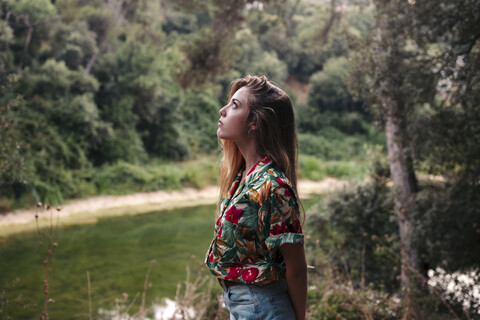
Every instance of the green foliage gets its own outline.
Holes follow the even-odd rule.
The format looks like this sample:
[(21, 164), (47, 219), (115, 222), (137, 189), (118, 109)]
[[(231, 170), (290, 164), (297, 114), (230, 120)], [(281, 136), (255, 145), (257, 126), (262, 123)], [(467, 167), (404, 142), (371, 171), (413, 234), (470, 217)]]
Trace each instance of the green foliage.
[(439, 266), (452, 272), (463, 268), (478, 267), (478, 259), (470, 253), (477, 250), (480, 239), (480, 201), (478, 196), (480, 189), (478, 185), (473, 185), (461, 180), (455, 183), (433, 182), (426, 184), (418, 194), (416, 199), (418, 207), (416, 217), (418, 223), (415, 228), (417, 235), (417, 245), (420, 249), (422, 260), (430, 269)]
[[(8, 48), (14, 41), (14, 37), (13, 30), (6, 21), (0, 19), (0, 78), (4, 83), (6, 80), (6, 75), (11, 72), (12, 72), (11, 68), (13, 64), (13, 54)], [(0, 14), (3, 14), (1, 10), (0, 8)]]
[(323, 67), (323, 70), (316, 73), (310, 78), (309, 105), (321, 111), (345, 112), (360, 111), (364, 111), (361, 107), (361, 103), (354, 102), (346, 84), (348, 73), (348, 60), (344, 56), (327, 60)]
[(366, 170), (365, 164), (358, 161), (349, 161), (345, 160), (331, 161), (325, 161), (313, 156), (301, 155), (299, 158), (299, 172), (300, 178), (317, 181), (327, 177), (357, 179), (361, 179), (364, 177)]
[[(316, 20), (328, 18), (328, 7), (318, 3), (314, 9), (303, 3), (288, 0), (283, 7), (266, 1), (262, 10), (255, 2), (229, 4), (212, 1), (201, 3), (194, 1), (167, 2), (135, 1), (126, 3), (89, 0), (25, 1), (2, 1), (0, 25), (0, 77), (4, 82), (13, 73), (19, 73), (19, 83), (4, 94), (4, 102), (21, 97), (22, 107), (8, 112), (9, 122), (16, 125), (8, 134), (8, 150), (18, 146), (14, 162), (25, 175), (21, 177), (10, 170), (4, 170), (4, 174), (12, 172), (17, 187), (3, 185), (3, 194), (13, 198), (7, 205), (15, 207), (27, 199), (47, 197), (57, 200), (94, 194), (98, 187), (103, 192), (124, 193), (131, 184), (134, 190), (141, 190), (140, 183), (147, 183), (143, 190), (183, 185), (204, 186), (210, 175), (196, 170), (175, 176), (180, 182), (155, 182), (142, 178), (143, 173), (126, 169), (125, 165), (140, 166), (153, 159), (167, 161), (201, 157), (218, 149), (216, 126), (219, 107), (224, 103), (227, 87), (232, 80), (245, 74), (266, 74), (280, 85), (294, 72), (299, 79), (307, 79), (311, 72), (318, 71), (329, 56), (347, 52), (336, 48), (341, 38), (337, 35), (327, 54), (318, 59), (311, 46), (305, 51), (298, 36), (299, 32), (308, 30)], [(332, 142), (320, 150), (318, 140), (302, 139), (303, 148), (311, 155), (328, 154), (322, 158), (330, 160), (344, 159), (346, 153), (361, 152), (362, 138), (353, 138), (346, 147), (336, 150)], [(340, 177), (359, 174), (350, 164), (330, 163), (308, 176), (334, 175)], [(344, 125), (328, 123), (327, 127), (336, 126), (343, 132), (366, 133), (361, 119), (352, 114), (346, 117), (348, 130)], [(103, 181), (96, 184), (97, 169), (105, 180), (115, 179), (111, 174), (125, 172), (132, 180), (118, 183), (122, 187)], [(318, 134), (320, 122), (308, 122), (311, 117), (305, 116), (306, 133)], [(333, 129), (323, 128), (327, 137), (347, 138)], [(312, 12), (324, 12), (308, 20)], [(122, 163), (122, 170), (111, 169)], [(27, 196), (35, 189), (37, 196)]]
[(95, 33), (88, 29), (87, 24), (83, 21), (75, 21), (70, 24), (58, 23), (53, 31), (52, 54), (55, 59), (60, 61), (64, 61), (66, 65), (69, 69), (77, 70), (86, 65), (92, 56), (98, 49), (96, 42), (96, 37)]
[(385, 138), (383, 133), (378, 130), (374, 125), (366, 121), (364, 117), (357, 113), (344, 113), (320, 112), (312, 108), (305, 106), (300, 106), (297, 110), (299, 150), (301, 154), (315, 156), (320, 159), (329, 161), (334, 160), (344, 160), (348, 161), (354, 159), (361, 162), (365, 159), (365, 146), (372, 145), (384, 145)]
[(29, 16), (32, 22), (36, 20), (44, 19), (52, 16), (56, 14), (57, 10), (50, 0), (8, 0), (8, 2), (14, 12), (24, 14)]
[(188, 149), (188, 155), (195, 157), (202, 153), (214, 151), (218, 149), (218, 140), (216, 132), (219, 115), (220, 104), (213, 93), (216, 88), (205, 88), (202, 90), (187, 90), (184, 101), (179, 109), (180, 119), (181, 119), (178, 131), (185, 142)]
[(0, 88), (0, 188), (5, 184), (13, 183), (22, 180), (23, 176), (23, 159), (20, 148), (20, 132), (16, 126), (17, 122), (16, 113), (23, 107), (21, 96), (14, 93), (14, 88), (17, 84), (17, 78), (14, 76), (10, 76), (4, 84)]
[(371, 288), (364, 290), (355, 290), (346, 284), (340, 284), (329, 288), (324, 288), (323, 294), (320, 299), (316, 299), (311, 303), (310, 308), (311, 312), (310, 319), (323, 319), (327, 320), (346, 319), (350, 320), (359, 319), (371, 319), (394, 320), (401, 319), (401, 305), (392, 297)]
[(398, 282), (395, 277), (399, 272), (399, 250), (397, 246), (397, 239), (398, 231), (393, 213), (393, 202), (392, 193), (387, 184), (388, 180), (383, 174), (386, 163), (377, 149), (369, 152), (373, 160), (370, 167), (370, 181), (351, 186), (326, 198), (323, 205), (314, 206), (307, 211), (308, 225), (314, 238), (320, 239), (316, 246), (323, 252), (328, 254), (328, 258), (331, 263), (339, 268), (345, 269), (354, 285), (371, 283), (375, 288), (394, 292), (398, 286)]
[(96, 175), (94, 179), (100, 193), (103, 194), (109, 193), (120, 194), (127, 194), (136, 191), (146, 192), (161, 189), (179, 189), (182, 187), (180, 174), (179, 170), (172, 166), (156, 168), (148, 168), (136, 166), (122, 161), (111, 166), (107, 166)]
[(159, 160), (155, 161), (148, 165), (135, 165), (122, 161), (96, 169), (95, 173), (91, 177), (97, 189), (97, 192), (103, 194), (127, 194), (135, 192), (148, 192), (158, 190), (174, 190), (181, 189), (185, 186), (198, 188), (202, 188), (212, 184), (216, 181), (217, 168), (218, 162), (210, 157), (195, 160), (177, 163), (165, 162)]
[[(324, 112), (319, 111), (316, 107), (301, 105), (297, 109), (297, 119), (299, 132), (304, 133), (317, 133), (315, 134), (326, 133), (329, 135), (337, 135), (341, 134), (350, 135), (365, 135), (377, 141), (381, 141), (381, 136), (380, 132), (372, 123), (368, 121), (368, 118), (356, 112), (340, 112), (342, 113), (328, 111)], [(327, 133), (330, 130), (336, 131)]]
[(275, 51), (271, 51), (263, 50), (256, 36), (252, 33), (250, 29), (245, 29), (238, 32), (236, 36), (236, 45), (241, 51), (235, 65), (235, 69), (242, 75), (252, 74), (265, 75), (270, 79), (278, 83), (282, 83), (287, 77), (287, 68), (284, 62), (278, 59)]

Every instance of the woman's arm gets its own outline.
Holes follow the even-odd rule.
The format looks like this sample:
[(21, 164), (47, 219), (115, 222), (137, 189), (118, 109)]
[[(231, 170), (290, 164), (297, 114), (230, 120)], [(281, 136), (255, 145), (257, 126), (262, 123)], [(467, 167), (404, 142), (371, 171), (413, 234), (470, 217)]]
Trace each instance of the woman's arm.
[(280, 251), (286, 263), (286, 278), (289, 296), (293, 306), (296, 316), (296, 320), (304, 320), (306, 316), (307, 292), (307, 267), (304, 248), (303, 244), (296, 243), (294, 244), (285, 244), (280, 247)]

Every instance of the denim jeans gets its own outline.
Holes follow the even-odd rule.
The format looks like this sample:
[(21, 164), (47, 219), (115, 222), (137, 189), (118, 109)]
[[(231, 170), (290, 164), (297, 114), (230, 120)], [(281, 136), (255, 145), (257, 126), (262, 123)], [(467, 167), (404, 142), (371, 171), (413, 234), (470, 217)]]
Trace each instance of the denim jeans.
[(287, 286), (285, 279), (280, 281), (271, 283), (263, 286), (253, 285), (246, 285), (240, 284), (228, 286), (223, 292), (223, 296), (225, 304), (230, 313), (230, 320), (295, 320), (295, 313), (288, 295)]

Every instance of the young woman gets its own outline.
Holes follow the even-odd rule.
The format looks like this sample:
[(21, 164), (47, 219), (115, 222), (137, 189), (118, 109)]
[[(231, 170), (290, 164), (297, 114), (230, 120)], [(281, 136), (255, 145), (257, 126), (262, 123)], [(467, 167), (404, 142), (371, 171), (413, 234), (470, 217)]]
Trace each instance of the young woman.
[(286, 93), (268, 81), (266, 77), (247, 76), (235, 81), (232, 86), (228, 104), (221, 109), (217, 133), (223, 145), (223, 156), (220, 169), (220, 196), (214, 238), (208, 250), (205, 263), (210, 270), (218, 279), (224, 290), (223, 296), (232, 320), (305, 319), (307, 294), (307, 275), (297, 187), (296, 163), (297, 151), (297, 141), (294, 114), (291, 102)]

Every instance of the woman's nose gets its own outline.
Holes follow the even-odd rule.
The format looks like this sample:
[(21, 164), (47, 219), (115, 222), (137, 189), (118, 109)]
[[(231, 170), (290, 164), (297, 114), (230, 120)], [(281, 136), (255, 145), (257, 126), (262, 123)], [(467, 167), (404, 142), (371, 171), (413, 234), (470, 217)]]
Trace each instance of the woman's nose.
[(222, 107), (219, 111), (219, 113), (221, 116), (225, 116), (226, 108), (226, 106)]

